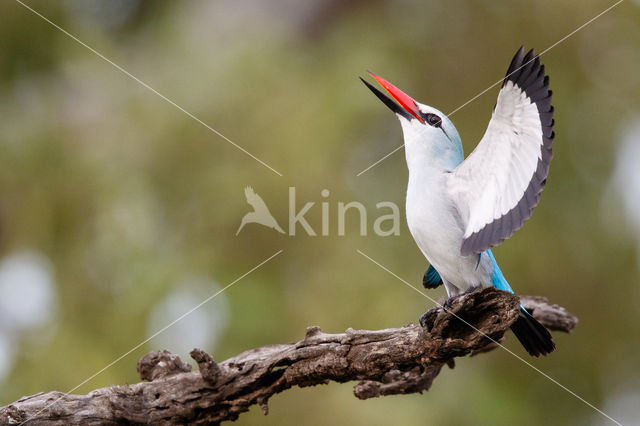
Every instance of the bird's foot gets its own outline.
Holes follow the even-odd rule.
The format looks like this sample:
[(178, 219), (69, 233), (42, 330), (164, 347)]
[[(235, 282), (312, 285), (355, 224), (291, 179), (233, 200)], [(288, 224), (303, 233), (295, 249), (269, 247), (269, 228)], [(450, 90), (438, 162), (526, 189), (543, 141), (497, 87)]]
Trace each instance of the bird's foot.
[(451, 307), (454, 301), (459, 298), (469, 294), (475, 291), (480, 288), (482, 287), (480, 286), (472, 286), (465, 290), (465, 291), (452, 296), (447, 299), (442, 305), (443, 310), (448, 311)]
[(473, 292), (483, 287), (479, 285), (475, 285), (477, 286), (471, 286), (466, 290), (462, 293), (459, 295), (465, 295)]
[(433, 319), (438, 310), (441, 309), (446, 312), (450, 312), (453, 304), (457, 299), (475, 291), (482, 286), (471, 286), (465, 291), (452, 296), (447, 299), (436, 307), (430, 309), (420, 317), (419, 322), (422, 327), (429, 331), (432, 325)]
[(450, 297), (443, 302), (442, 304), (442, 308), (445, 312), (450, 310), (451, 307), (454, 300), (455, 300), (461, 296), (461, 294), (459, 294)]

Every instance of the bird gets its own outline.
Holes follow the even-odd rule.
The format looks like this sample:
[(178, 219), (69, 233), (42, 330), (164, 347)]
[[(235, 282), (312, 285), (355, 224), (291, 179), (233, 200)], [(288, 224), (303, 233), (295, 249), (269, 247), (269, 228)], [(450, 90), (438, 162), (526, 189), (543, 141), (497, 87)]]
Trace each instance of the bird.
[(248, 213), (243, 216), (241, 223), (236, 233), (236, 237), (244, 226), (249, 223), (257, 223), (268, 227), (274, 229), (283, 234), (286, 233), (279, 225), (269, 210), (262, 198), (254, 191), (252, 187), (248, 186), (244, 190), (247, 203), (253, 207), (254, 211)]
[[(399, 118), (404, 138), (405, 156), (409, 174), (406, 197), (406, 218), (411, 235), (430, 265), (423, 278), (423, 285), (430, 289), (443, 284), (450, 299), (477, 288), (491, 287), (514, 293), (499, 267), (491, 249), (510, 237), (523, 225), (539, 202), (547, 177), (552, 156), (554, 108), (551, 104), (552, 92), (549, 88), (549, 78), (533, 49), (525, 53), (522, 45), (510, 63), (484, 136), (470, 155), (465, 160), (460, 136), (453, 123), (445, 114), (433, 107), (419, 103), (383, 78), (367, 71), (390, 94), (391, 99), (361, 77), (364, 84)], [(549, 331), (521, 305), (518, 316), (511, 329), (527, 352), (536, 357), (550, 353), (556, 348)]]

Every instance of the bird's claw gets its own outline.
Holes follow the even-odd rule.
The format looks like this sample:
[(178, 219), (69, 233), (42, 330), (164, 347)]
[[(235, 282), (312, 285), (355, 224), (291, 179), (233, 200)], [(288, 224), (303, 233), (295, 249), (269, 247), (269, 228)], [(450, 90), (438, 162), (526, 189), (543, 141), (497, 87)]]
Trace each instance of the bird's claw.
[(481, 287), (479, 286), (472, 286), (463, 292), (456, 295), (452, 296), (446, 300), (445, 301), (442, 305), (443, 310), (448, 311), (451, 307), (454, 301), (459, 298), (466, 295), (471, 293)]
[(454, 301), (455, 300), (461, 296), (462, 295), (455, 295), (445, 300), (442, 305), (442, 309), (446, 312), (449, 311)]
[(465, 295), (473, 292), (482, 287), (478, 285), (474, 285), (476, 286), (471, 286), (466, 290), (462, 293), (459, 295)]

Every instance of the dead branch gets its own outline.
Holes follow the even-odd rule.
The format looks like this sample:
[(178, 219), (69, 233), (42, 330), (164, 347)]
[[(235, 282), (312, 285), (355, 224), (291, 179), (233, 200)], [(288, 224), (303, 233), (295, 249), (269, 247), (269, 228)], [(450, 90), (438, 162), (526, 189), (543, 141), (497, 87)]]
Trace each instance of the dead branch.
[[(551, 330), (570, 332), (579, 320), (564, 309), (539, 297), (521, 297), (493, 289), (476, 290), (454, 299), (447, 310), (433, 308), (422, 317), (422, 324), (375, 331), (349, 329), (342, 334), (326, 334), (317, 327), (308, 327), (304, 339), (298, 342), (265, 346), (247, 351), (218, 364), (204, 351), (195, 348), (190, 354), (198, 364), (200, 371), (194, 372), (176, 356), (166, 351), (152, 352), (142, 357), (138, 364), (138, 371), (145, 382), (97, 389), (86, 395), (75, 395), (58, 392), (41, 393), (23, 398), (0, 409), (0, 424), (48, 425), (91, 424), (214, 424), (234, 419), (257, 403), (267, 415), (269, 397), (295, 386), (303, 387), (335, 382), (359, 381), (354, 390), (355, 396), (364, 399), (386, 395), (415, 393), (428, 390), (444, 365), (454, 366), (454, 358), (488, 351), (497, 346), (486, 337), (499, 341), (517, 317), (519, 303), (523, 304), (536, 318)], [(452, 314), (462, 318), (477, 329), (471, 328)]]

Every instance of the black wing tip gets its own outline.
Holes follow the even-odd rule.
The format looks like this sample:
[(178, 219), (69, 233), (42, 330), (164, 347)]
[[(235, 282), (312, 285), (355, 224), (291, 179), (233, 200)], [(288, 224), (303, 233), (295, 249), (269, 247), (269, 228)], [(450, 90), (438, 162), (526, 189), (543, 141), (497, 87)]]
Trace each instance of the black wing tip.
[(426, 289), (435, 289), (442, 285), (442, 281), (440, 284), (431, 284), (423, 282), (423, 287)]
[(422, 283), (424, 288), (430, 289), (434, 289), (438, 287), (444, 283), (440, 275), (434, 267), (430, 265), (425, 273), (423, 277), (423, 281)]
[(549, 78), (545, 71), (544, 66), (540, 62), (539, 57), (532, 48), (524, 55), (524, 46), (521, 46), (514, 56), (509, 66), (503, 82), (503, 87), (510, 81), (526, 93), (528, 97), (535, 100), (540, 112), (550, 112), (550, 101), (553, 92), (549, 90), (541, 91), (542, 88), (548, 88)]

